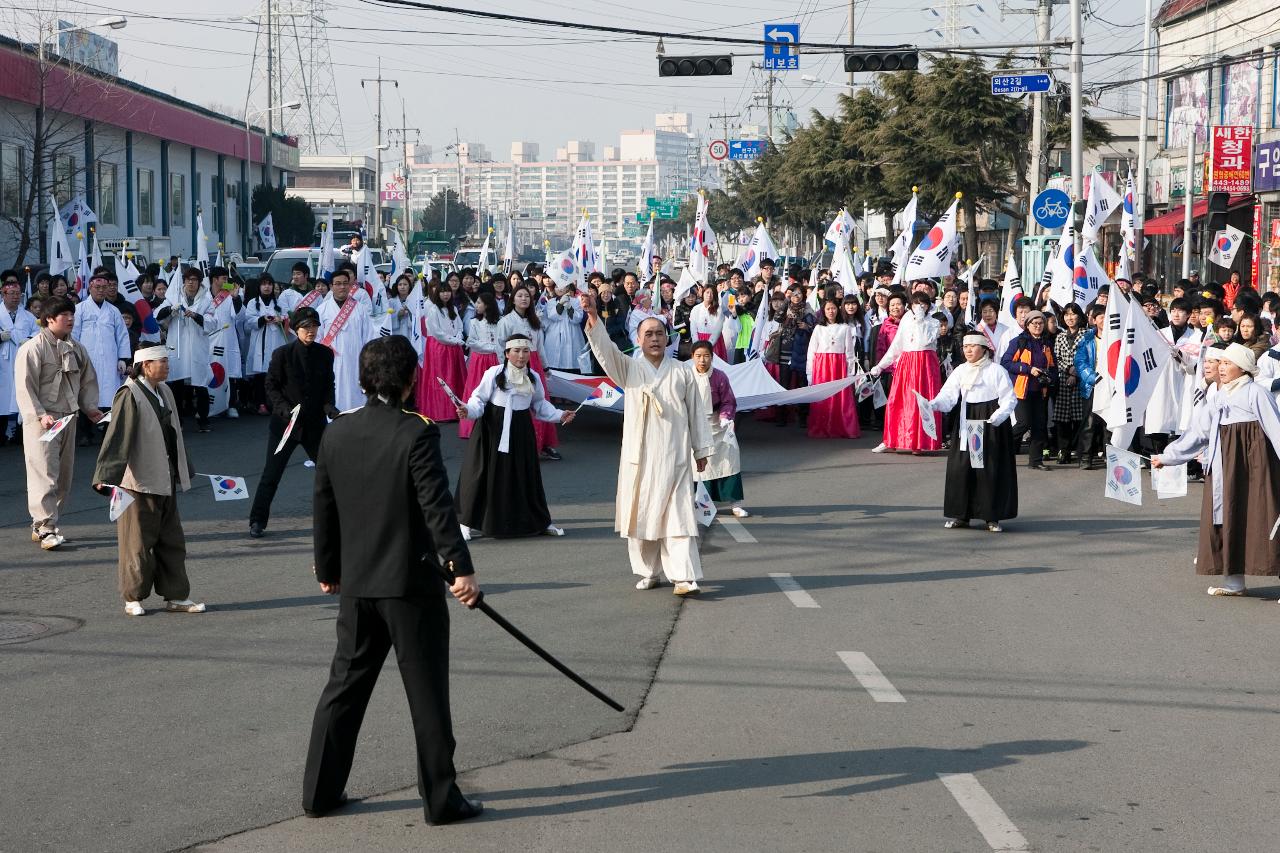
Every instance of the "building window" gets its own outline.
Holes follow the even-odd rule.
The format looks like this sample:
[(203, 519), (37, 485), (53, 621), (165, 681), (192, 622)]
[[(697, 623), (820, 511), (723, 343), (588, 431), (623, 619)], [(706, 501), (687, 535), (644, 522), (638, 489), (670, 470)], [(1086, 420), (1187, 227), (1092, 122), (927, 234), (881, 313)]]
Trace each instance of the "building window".
[(154, 186), (155, 178), (153, 170), (138, 168), (137, 173), (138, 199), (138, 216), (140, 225), (150, 227), (155, 225), (154, 208)]
[(75, 160), (72, 156), (64, 154), (58, 154), (54, 156), (53, 167), (53, 191), (57, 200), (61, 203), (75, 196)]
[(171, 173), (169, 177), (170, 219), (172, 226), (182, 227), (185, 222), (186, 192), (185, 183), (185, 175), (175, 173)]
[(15, 145), (0, 143), (0, 214), (10, 217), (19, 217), (23, 204), (24, 186), (23, 149)]
[(97, 213), (99, 224), (106, 225), (117, 225), (117, 165), (100, 161), (96, 165), (97, 200), (98, 204)]

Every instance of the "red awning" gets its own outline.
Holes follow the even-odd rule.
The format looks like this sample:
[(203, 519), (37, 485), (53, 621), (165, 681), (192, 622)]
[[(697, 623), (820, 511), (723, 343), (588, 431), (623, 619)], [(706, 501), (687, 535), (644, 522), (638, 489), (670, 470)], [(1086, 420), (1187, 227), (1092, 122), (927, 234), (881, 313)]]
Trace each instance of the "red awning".
[[(1185, 213), (1185, 205), (1173, 209), (1166, 213), (1148, 220), (1143, 225), (1143, 235), (1176, 235), (1182, 233)], [(1254, 202), (1253, 196), (1249, 194), (1242, 194), (1229, 197), (1227, 209), (1231, 210), (1246, 206), (1252, 206)], [(1208, 199), (1203, 199), (1193, 203), (1192, 214), (1193, 221), (1204, 217), (1207, 211)]]

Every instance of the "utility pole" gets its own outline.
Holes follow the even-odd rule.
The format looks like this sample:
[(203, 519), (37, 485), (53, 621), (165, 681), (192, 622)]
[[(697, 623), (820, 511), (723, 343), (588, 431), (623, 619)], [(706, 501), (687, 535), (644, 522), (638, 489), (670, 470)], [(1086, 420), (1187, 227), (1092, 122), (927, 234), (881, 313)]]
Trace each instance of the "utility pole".
[[(709, 116), (709, 121), (713, 122), (717, 120), (722, 121), (722, 138), (727, 146), (730, 139), (728, 129), (730, 120), (740, 118), (742, 114), (731, 114), (723, 113)], [(717, 174), (722, 177), (723, 160), (716, 164)]]
[(375, 232), (385, 245), (385, 239), (382, 233), (383, 223), (382, 200), (382, 155), (383, 147), (382, 132), (383, 128), (382, 119), (382, 83), (389, 82), (398, 87), (398, 80), (383, 78), (381, 70), (381, 57), (378, 61), (378, 77), (371, 79), (366, 78), (361, 80), (362, 89), (366, 83), (377, 83), (376, 145), (375, 188), (376, 195), (375, 202)]
[(1143, 245), (1145, 241), (1144, 233), (1148, 158), (1148, 119), (1151, 65), (1152, 61), (1151, 40), (1152, 0), (1146, 0), (1143, 36), (1143, 61), (1142, 61), (1138, 152), (1138, 162), (1135, 192), (1134, 216), (1135, 222), (1134, 271), (1145, 273)]
[(266, 113), (267, 125), (267, 131), (263, 154), (263, 183), (271, 188), (274, 184), (272, 177), (271, 158), (271, 143), (273, 135), (273, 125), (275, 86), (274, 51), (273, 22), (273, 11), (272, 0), (266, 0), (265, 9), (265, 18), (267, 53), (267, 109)]
[(404, 200), (403, 204), (404, 220), (401, 224), (404, 228), (406, 235), (413, 230), (412, 223), (412, 199), (407, 134), (410, 130), (420, 135), (421, 129), (414, 127), (407, 127), (407, 121), (405, 109), (405, 103), (402, 97), (402, 122), (399, 128), (390, 128), (389, 132), (398, 133), (401, 142), (402, 164), (402, 172), (404, 183)]
[[(1034, 200), (1041, 190), (1042, 161), (1044, 157), (1043, 145), (1045, 136), (1044, 131), (1046, 116), (1046, 98), (1044, 93), (1032, 93), (1032, 122), (1029, 152), (1028, 177), (1029, 188), (1026, 221), (1024, 231), (1028, 236), (1037, 234), (1039, 229), (1032, 212)], [(1050, 68), (1051, 58), (1047, 44), (1050, 39), (1052, 4), (1051, 0), (1037, 0), (1037, 8), (1016, 10), (1001, 7), (1002, 14), (1036, 14), (1037, 41), (1041, 43), (1039, 54), (1040, 66), (1045, 69)]]
[(1084, 191), (1083, 144), (1083, 70), (1082, 49), (1083, 45), (1082, 26), (1082, 0), (1070, 0), (1070, 26), (1071, 40), (1070, 79), (1071, 127), (1071, 171), (1073, 196), (1077, 200), (1082, 199)]
[(774, 128), (774, 109), (773, 100), (774, 74), (770, 70), (767, 80), (766, 88), (768, 119), (768, 138), (770, 146), (773, 146)]
[[(848, 41), (851, 48), (855, 43), (855, 14), (856, 0), (850, 0), (848, 12)], [(852, 93), (853, 88), (855, 85), (855, 72), (848, 72), (848, 83)]]

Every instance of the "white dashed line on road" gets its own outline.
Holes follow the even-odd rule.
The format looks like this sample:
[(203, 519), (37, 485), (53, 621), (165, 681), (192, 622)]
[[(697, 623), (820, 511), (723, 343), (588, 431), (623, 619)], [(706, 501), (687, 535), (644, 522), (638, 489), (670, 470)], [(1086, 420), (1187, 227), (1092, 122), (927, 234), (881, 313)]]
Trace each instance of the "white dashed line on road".
[(901, 703), (907, 701), (865, 653), (853, 651), (841, 651), (838, 655), (862, 686), (876, 702)]
[(1029, 850), (1028, 842), (1000, 807), (971, 773), (938, 773), (939, 777), (957, 802), (970, 818), (995, 853), (1021, 853)]
[(741, 544), (756, 544), (757, 540), (740, 521), (732, 517), (718, 517), (718, 521), (729, 533), (734, 540)]
[(768, 574), (796, 608), (818, 608), (821, 606), (801, 586), (790, 573), (772, 573)]

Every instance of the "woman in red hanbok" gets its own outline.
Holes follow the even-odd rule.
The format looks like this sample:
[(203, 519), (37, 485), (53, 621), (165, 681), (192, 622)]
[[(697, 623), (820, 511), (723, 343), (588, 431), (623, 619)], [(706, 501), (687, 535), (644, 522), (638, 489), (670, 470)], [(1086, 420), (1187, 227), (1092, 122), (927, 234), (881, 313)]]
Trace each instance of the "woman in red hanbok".
[[(839, 302), (828, 300), (822, 305), (822, 312), (810, 339), (807, 358), (808, 385), (840, 380), (854, 374), (859, 370), (852, 327), (847, 323)], [(837, 394), (824, 400), (811, 403), (808, 420), (808, 436), (814, 438), (858, 438), (860, 433), (852, 387), (846, 387)]]
[[(932, 301), (928, 294), (917, 292), (910, 297), (911, 312), (902, 317), (892, 342), (870, 374), (875, 378), (892, 367), (893, 374), (884, 421), (883, 441), (872, 452), (883, 452), (887, 450), (910, 451), (917, 454), (941, 449), (941, 441), (926, 434), (921, 423), (916, 393), (931, 401), (941, 390), (941, 372), (936, 350), (940, 324), (928, 314)], [(940, 415), (931, 412), (935, 425), (934, 435), (941, 435)]]

